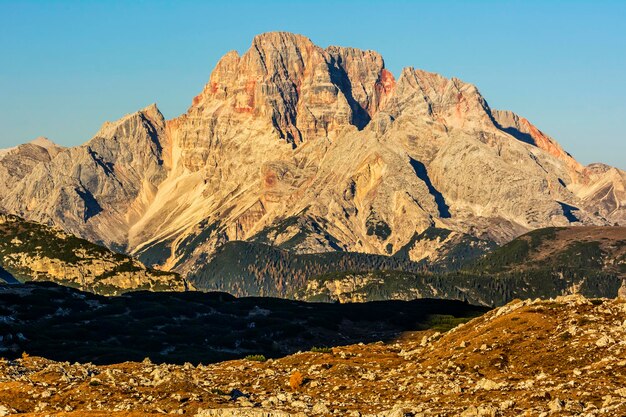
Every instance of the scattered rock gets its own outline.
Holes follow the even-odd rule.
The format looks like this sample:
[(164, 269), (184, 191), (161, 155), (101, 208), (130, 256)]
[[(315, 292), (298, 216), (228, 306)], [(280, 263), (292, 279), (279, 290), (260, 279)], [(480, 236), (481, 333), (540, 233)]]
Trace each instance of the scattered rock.
[[(471, 417), (500, 417), (518, 415), (626, 415), (626, 360), (621, 341), (626, 340), (626, 328), (620, 325), (626, 320), (626, 308), (621, 300), (593, 300), (589, 303), (574, 302), (574, 297), (558, 301), (517, 302), (520, 306), (496, 317), (490, 313), (475, 319), (454, 332), (432, 337), (429, 332), (409, 334), (394, 342), (345, 346), (335, 349), (346, 357), (305, 352), (266, 362), (234, 361), (199, 366), (163, 364), (156, 365), (150, 361), (101, 366), (55, 362), (34, 356), (0, 361), (0, 402), (8, 412), (14, 412), (7, 405), (26, 413), (52, 414), (64, 411), (77, 414), (88, 412), (148, 414), (156, 412), (211, 417), (307, 417), (311, 416), (388, 417), (427, 417), (435, 414)], [(298, 369), (306, 370), (307, 379), (295, 390), (288, 383)], [(461, 341), (469, 341), (476, 346), (488, 345), (488, 349), (459, 349)], [(564, 337), (565, 330), (582, 322), (579, 330)], [(603, 348), (596, 348), (596, 342), (605, 336), (608, 344)]]
[(499, 383), (488, 379), (481, 379), (476, 385), (476, 389), (480, 389), (488, 391), (497, 390), (503, 385)]
[(596, 346), (601, 347), (605, 347), (609, 345), (614, 343), (614, 340), (608, 336), (605, 335), (596, 341)]
[(548, 403), (548, 407), (550, 411), (550, 412), (555, 413), (563, 410), (564, 405), (565, 403), (561, 400), (558, 398), (554, 399)]
[(319, 402), (313, 406), (312, 411), (311, 409), (312, 414), (319, 415), (323, 415), (328, 414), (331, 412), (330, 411), (325, 403)]

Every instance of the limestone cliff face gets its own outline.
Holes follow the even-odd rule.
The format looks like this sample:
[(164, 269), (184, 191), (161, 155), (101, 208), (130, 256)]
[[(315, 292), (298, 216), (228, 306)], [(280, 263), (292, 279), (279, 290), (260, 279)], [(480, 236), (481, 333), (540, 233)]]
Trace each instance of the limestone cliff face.
[(578, 193), (582, 200), (586, 209), (602, 216), (614, 224), (623, 225), (626, 217), (626, 172), (616, 168), (608, 166), (604, 164), (596, 163), (585, 167), (584, 172), (588, 180), (586, 186), (581, 188)]
[(535, 146), (547, 152), (553, 156), (565, 162), (575, 171), (580, 171), (584, 168), (576, 161), (554, 140), (539, 130), (526, 119), (510, 111), (493, 110), (492, 114), (495, 124), (503, 130), (519, 140)]
[(29, 174), (38, 164), (43, 163), (50, 162), (63, 148), (55, 144), (46, 138), (40, 137), (30, 142), (10, 149), (0, 150), (0, 188), (3, 194), (7, 193), (15, 184)]
[[(49, 151), (39, 159), (40, 163), (31, 165), (23, 175), (11, 177), (11, 184), (2, 189), (3, 194), (1, 204), (4, 210), (41, 222), (59, 225), (69, 232), (95, 242), (101, 242), (111, 247), (126, 248), (128, 229), (146, 210), (160, 182), (165, 178), (166, 168), (162, 154), (166, 145), (165, 122), (157, 107), (153, 105), (136, 113), (129, 115), (114, 123), (106, 122), (96, 136), (84, 145), (60, 150), (55, 148), (53, 154)], [(9, 153), (0, 162), (3, 166), (15, 161), (14, 153)]]
[[(361, 128), (367, 124), (372, 114), (378, 110), (382, 102), (393, 86), (393, 77), (384, 67), (382, 57), (374, 52), (347, 48), (331, 47), (325, 50), (315, 45), (305, 37), (288, 33), (270, 33), (255, 37), (249, 50), (240, 57), (236, 52), (229, 52), (218, 64), (203, 92), (193, 100), (193, 105), (188, 114), (188, 119), (209, 114), (220, 120), (224, 115), (229, 119), (261, 119), (272, 127), (273, 133), (288, 142), (296, 145), (308, 139), (321, 138), (336, 138), (342, 129), (351, 125)], [(191, 145), (195, 148), (196, 141), (182, 141), (183, 148)]]
[[(385, 68), (383, 58), (375, 52), (339, 47), (320, 48), (303, 36), (286, 33), (268, 33), (255, 37), (249, 50), (241, 55), (231, 51), (218, 62), (207, 84), (184, 115), (166, 122), (154, 106), (106, 126), (86, 145), (60, 151), (56, 156), (37, 164), (10, 189), (2, 189), (0, 203), (6, 210), (56, 225), (86, 238), (129, 251), (148, 263), (187, 272), (197, 269), (223, 242), (273, 236), (276, 244), (300, 252), (343, 250), (394, 255), (426, 229), (434, 227), (501, 243), (537, 227), (577, 224), (609, 224), (626, 222), (625, 172), (614, 168), (582, 167), (553, 140), (517, 114), (492, 110), (474, 85), (412, 68), (405, 68), (397, 79)], [(422, 245), (412, 243), (414, 256), (438, 257)]]

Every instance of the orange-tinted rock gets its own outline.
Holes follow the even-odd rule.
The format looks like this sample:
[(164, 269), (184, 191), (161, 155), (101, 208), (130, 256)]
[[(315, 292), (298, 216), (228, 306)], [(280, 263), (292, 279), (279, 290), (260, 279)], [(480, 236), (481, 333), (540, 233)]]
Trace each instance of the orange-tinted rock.
[[(34, 169), (29, 164), (25, 175), (12, 176), (10, 168), (21, 165), (25, 158), (11, 164), (5, 156), (0, 162), (5, 186), (0, 188), (0, 206), (9, 211), (60, 225), (66, 230), (151, 259), (186, 272), (198, 267), (225, 241), (251, 239), (270, 228), (276, 242), (297, 241), (293, 251), (310, 252), (340, 249), (383, 254), (403, 248), (416, 235), (433, 226), (504, 242), (532, 228), (576, 224), (603, 225), (626, 222), (626, 173), (617, 169), (584, 169), (553, 140), (518, 115), (491, 109), (474, 84), (413, 68), (405, 68), (396, 79), (385, 67), (383, 59), (377, 52), (334, 46), (321, 49), (304, 36), (280, 32), (258, 35), (246, 53), (228, 52), (217, 64), (206, 85), (186, 113), (165, 123), (154, 107), (106, 126), (89, 144), (61, 151), (54, 158), (38, 147)], [(88, 189), (101, 210), (86, 221), (75, 213), (88, 210), (89, 204), (74, 191)], [(379, 236), (371, 232), (372, 221), (386, 232)], [(97, 150), (97, 158), (91, 157), (86, 149)]]

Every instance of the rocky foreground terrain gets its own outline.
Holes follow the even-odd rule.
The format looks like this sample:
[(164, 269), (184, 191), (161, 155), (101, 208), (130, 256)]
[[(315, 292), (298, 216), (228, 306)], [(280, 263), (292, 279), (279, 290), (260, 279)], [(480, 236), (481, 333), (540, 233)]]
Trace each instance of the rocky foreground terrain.
[(351, 304), (311, 303), (269, 298), (236, 298), (226, 293), (175, 292), (133, 292), (118, 296), (104, 297), (49, 283), (29, 283), (21, 285), (0, 285), (0, 356), (16, 359), (24, 352), (61, 361), (107, 364), (129, 361), (140, 361), (148, 355), (154, 362), (183, 363), (210, 363), (261, 354), (267, 357), (281, 357), (317, 346), (332, 346), (391, 339), (408, 330), (425, 329), (446, 330), (490, 310), (457, 301), (428, 299)]
[(591, 299), (574, 295), (545, 301), (515, 301), (442, 334), (435, 331), (409, 332), (388, 343), (359, 344), (296, 354), (274, 360), (239, 360), (206, 365), (188, 363), (183, 365), (154, 364), (149, 359), (106, 366), (81, 363), (57, 362), (24, 354), (21, 359), (0, 361), (0, 414), (16, 413), (26, 416), (119, 416), (129, 417), (158, 414), (182, 414), (201, 417), (219, 416), (274, 417), (309, 416), (515, 416), (620, 416), (626, 414), (626, 304), (625, 300)]

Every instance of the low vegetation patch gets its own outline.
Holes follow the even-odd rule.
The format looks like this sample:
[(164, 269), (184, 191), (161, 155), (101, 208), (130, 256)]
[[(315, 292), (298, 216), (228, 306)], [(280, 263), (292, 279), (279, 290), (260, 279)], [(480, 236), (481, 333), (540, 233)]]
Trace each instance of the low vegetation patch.
[(310, 351), (314, 353), (333, 353), (332, 348), (328, 347), (321, 347), (313, 346)]

